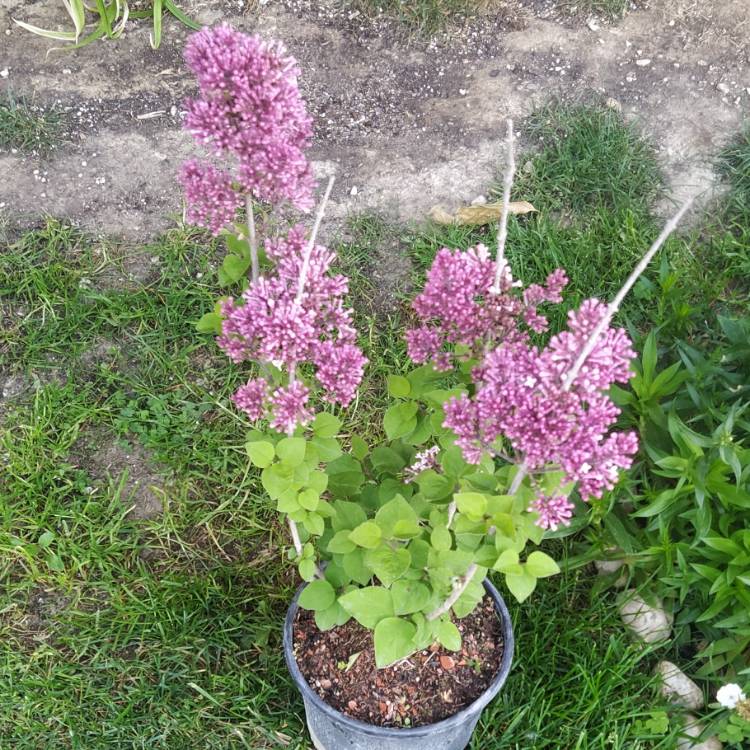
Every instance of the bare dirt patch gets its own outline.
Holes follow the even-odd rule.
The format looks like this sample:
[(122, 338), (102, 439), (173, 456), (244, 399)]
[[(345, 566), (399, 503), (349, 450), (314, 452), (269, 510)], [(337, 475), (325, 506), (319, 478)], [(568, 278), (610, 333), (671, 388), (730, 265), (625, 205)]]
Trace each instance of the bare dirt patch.
[(10, 630), (22, 644), (30, 650), (38, 648), (41, 643), (49, 643), (54, 640), (58, 627), (58, 619), (70, 606), (72, 601), (70, 597), (53, 588), (35, 587), (29, 591), (27, 596), (22, 600), (21, 595), (3, 615), (1, 619), (4, 625), (8, 625)]
[(70, 458), (71, 464), (86, 471), (93, 481), (100, 486), (112, 486), (119, 490), (121, 500), (129, 508), (128, 517), (134, 520), (145, 520), (159, 517), (163, 511), (163, 499), (167, 482), (163, 473), (145, 448), (137, 443), (119, 440), (104, 431), (96, 430), (83, 436), (73, 447)]
[[(401, 220), (421, 220), (432, 205), (467, 202), (483, 192), (495, 176), (502, 151), (503, 119), (521, 117), (550, 96), (571, 100), (591, 91), (613, 100), (629, 119), (637, 120), (659, 147), (672, 188), (678, 198), (710, 190), (713, 183), (712, 158), (738, 127), (750, 101), (750, 54), (747, 38), (750, 10), (745, 0), (706, 4), (685, 0), (640, 3), (618, 25), (572, 10), (574, 3), (507, 0), (429, 40), (412, 38), (389, 20), (368, 20), (335, 0), (272, 0), (243, 15), (215, 1), (187, 8), (205, 23), (227, 20), (243, 30), (281, 37), (303, 65), (303, 87), (317, 122), (313, 154), (319, 174), (338, 174), (332, 217), (342, 217), (353, 210), (379, 210)], [(9, 71), (0, 85), (62, 108), (67, 122), (66, 138), (47, 160), (10, 153), (0, 154), (0, 213), (13, 222), (28, 222), (44, 213), (71, 218), (89, 229), (140, 241), (164, 230), (180, 216), (181, 202), (174, 174), (193, 146), (179, 128), (181, 102), (193, 87), (180, 59), (187, 30), (176, 22), (167, 21), (162, 49), (150, 50), (147, 24), (136, 25), (119, 41), (97, 43), (72, 54), (44, 54), (51, 44), (12, 25), (12, 13), (44, 26), (63, 20), (62, 10), (38, 0), (10, 9), (11, 0), (0, 0), (0, 69)]]

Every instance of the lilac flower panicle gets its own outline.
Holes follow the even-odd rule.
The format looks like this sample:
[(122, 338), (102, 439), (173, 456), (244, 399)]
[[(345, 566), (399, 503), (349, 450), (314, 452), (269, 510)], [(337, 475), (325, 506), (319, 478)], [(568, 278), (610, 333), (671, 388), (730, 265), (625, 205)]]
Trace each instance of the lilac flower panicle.
[(184, 163), (180, 173), (180, 179), (185, 193), (187, 205), (186, 220), (190, 223), (207, 228), (215, 235), (232, 222), (243, 201), (242, 197), (233, 187), (231, 175), (211, 165), (193, 159)]
[(560, 495), (551, 496), (539, 495), (526, 510), (538, 514), (537, 525), (546, 530), (556, 531), (561, 526), (568, 526), (573, 513), (574, 507), (567, 497)]
[(416, 453), (414, 462), (404, 470), (404, 483), (408, 484), (414, 481), (419, 474), (429, 469), (435, 469), (438, 465), (438, 459), (440, 452), (440, 446), (436, 445), (428, 449)]
[(605, 489), (611, 489), (617, 480), (618, 469), (629, 468), (638, 442), (633, 433), (615, 433), (605, 437), (620, 412), (605, 393), (614, 382), (626, 383), (630, 376), (629, 363), (634, 354), (626, 334), (620, 329), (606, 329), (569, 390), (564, 389), (564, 377), (577, 357), (604, 308), (599, 302), (589, 300), (570, 316), (570, 330), (554, 337), (546, 348), (540, 349), (522, 341), (501, 345), (486, 355), (480, 371), (475, 371), (476, 394), (471, 400), (466, 396), (449, 401), (445, 409), (445, 426), (453, 430), (468, 462), (476, 463), (498, 438), (506, 439), (531, 471), (542, 469), (550, 463), (558, 464), (566, 474), (566, 481), (579, 481), (579, 490), (584, 498), (599, 497)]
[(184, 168), (181, 178), (186, 193), (188, 221), (207, 227), (216, 234), (233, 219), (246, 193), (258, 200), (274, 203), (288, 201), (301, 210), (309, 210), (313, 204), (314, 177), (305, 153), (311, 142), (312, 124), (297, 84), (298, 67), (279, 42), (265, 42), (258, 36), (248, 36), (225, 25), (206, 28), (190, 36), (184, 58), (199, 82), (199, 96), (188, 101), (185, 126), (198, 143), (208, 147), (225, 163), (234, 165), (233, 174), (195, 161)]
[(263, 377), (250, 380), (236, 391), (232, 398), (233, 401), (238, 408), (245, 412), (250, 419), (254, 421), (261, 419), (265, 411), (265, 406), (268, 395), (268, 383)]
[[(635, 355), (625, 330), (607, 326), (568, 389), (564, 381), (588, 338), (608, 311), (599, 300), (588, 300), (568, 315), (568, 329), (552, 337), (544, 349), (532, 344), (531, 334), (542, 334), (548, 329), (548, 320), (538, 309), (542, 304), (559, 304), (568, 279), (562, 268), (550, 273), (543, 284), (522, 285), (512, 278), (509, 266), (504, 266), (499, 289), (494, 287), (495, 262), (482, 244), (465, 251), (442, 249), (436, 255), (423, 290), (412, 303), (420, 324), (405, 333), (410, 358), (417, 364), (431, 363), (435, 370), (449, 371), (463, 358), (478, 362), (472, 374), (475, 392), (446, 402), (444, 426), (452, 430), (467, 462), (478, 464), (484, 454), (510, 448), (531, 474), (553, 464), (563, 470), (566, 482), (575, 481), (583, 499), (597, 497), (615, 485), (620, 470), (628, 468), (638, 447), (635, 433), (610, 433), (620, 412), (606, 393), (612, 385), (630, 380), (630, 362)], [(572, 507), (565, 498), (540, 496), (534, 505), (541, 525), (546, 528), (568, 523)]]
[[(356, 343), (356, 332), (352, 324), (352, 312), (343, 303), (349, 285), (345, 277), (329, 273), (336, 254), (321, 245), (312, 248), (306, 281), (301, 299), (297, 300), (300, 272), (307, 243), (303, 226), (294, 226), (286, 236), (265, 242), (266, 255), (275, 267), (248, 287), (238, 300), (226, 300), (222, 307), (222, 334), (216, 341), (234, 362), (250, 361), (268, 363), (295, 373), (305, 364), (312, 365), (325, 400), (345, 406), (350, 404), (362, 379), (367, 360)], [(285, 430), (292, 429), (293, 414), (299, 415), (298, 425), (308, 421), (305, 407), (309, 391), (302, 400), (302, 391), (294, 390), (298, 407), (293, 406), (291, 395), (277, 392), (267, 403), (271, 404), (272, 426), (285, 425)], [(242, 401), (245, 397), (238, 392), (237, 397)], [(239, 407), (247, 410), (235, 399)]]
[(363, 376), (364, 368), (367, 360), (359, 348), (353, 344), (347, 343), (335, 343), (328, 341), (320, 344), (315, 353), (316, 375), (317, 379), (326, 392), (325, 399), (332, 403), (338, 403), (345, 407), (349, 405), (353, 399)]
[(310, 391), (302, 382), (297, 381), (285, 387), (277, 389), (271, 397), (270, 402), (272, 409), (271, 427), (285, 433), (291, 433), (299, 425), (303, 426), (311, 421), (313, 414), (307, 406)]
[(526, 340), (528, 332), (519, 328), (519, 319), (524, 321), (529, 330), (539, 333), (547, 330), (547, 319), (536, 309), (540, 304), (560, 301), (562, 290), (567, 283), (567, 277), (561, 269), (550, 274), (544, 285), (531, 285), (522, 296), (517, 293), (521, 283), (513, 280), (508, 266), (504, 268), (499, 292), (493, 292), (495, 269), (495, 261), (491, 258), (488, 248), (481, 244), (466, 251), (442, 249), (438, 252), (430, 269), (424, 289), (414, 300), (413, 306), (421, 325), (405, 333), (409, 355), (414, 362), (420, 364), (431, 362), (437, 370), (447, 371), (456, 363), (452, 348), (461, 344), (477, 354), (491, 344), (513, 339)]

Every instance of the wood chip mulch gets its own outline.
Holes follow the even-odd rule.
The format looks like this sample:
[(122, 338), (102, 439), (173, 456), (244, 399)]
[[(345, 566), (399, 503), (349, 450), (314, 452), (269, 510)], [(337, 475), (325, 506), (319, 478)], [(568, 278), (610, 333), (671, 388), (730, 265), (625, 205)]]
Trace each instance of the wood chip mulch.
[(456, 713), (471, 703), (487, 689), (499, 668), (503, 653), (502, 628), (491, 599), (487, 595), (473, 613), (455, 622), (463, 636), (462, 651), (451, 652), (436, 644), (386, 668), (378, 670), (375, 665), (372, 633), (353, 620), (330, 631), (322, 632), (316, 627), (312, 611), (299, 610), (294, 626), (295, 655), (300, 669), (308, 683), (326, 703), (349, 716), (374, 725), (389, 727), (413, 727), (437, 722)]

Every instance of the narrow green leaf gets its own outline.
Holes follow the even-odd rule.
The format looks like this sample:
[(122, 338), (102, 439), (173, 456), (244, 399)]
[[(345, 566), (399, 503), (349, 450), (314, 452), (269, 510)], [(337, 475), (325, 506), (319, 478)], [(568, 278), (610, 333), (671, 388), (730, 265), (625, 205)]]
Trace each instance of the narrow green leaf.
[(163, 0), (164, 9), (166, 9), (186, 26), (194, 30), (199, 30), (203, 27), (199, 23), (193, 20), (182, 11), (170, 0)]
[(162, 0), (153, 0), (153, 33), (150, 38), (151, 45), (153, 49), (158, 49), (161, 43), (162, 27)]
[(50, 39), (64, 41), (75, 41), (77, 37), (75, 32), (65, 32), (45, 30), (37, 26), (15, 19), (12, 20), (22, 28), (35, 34)]

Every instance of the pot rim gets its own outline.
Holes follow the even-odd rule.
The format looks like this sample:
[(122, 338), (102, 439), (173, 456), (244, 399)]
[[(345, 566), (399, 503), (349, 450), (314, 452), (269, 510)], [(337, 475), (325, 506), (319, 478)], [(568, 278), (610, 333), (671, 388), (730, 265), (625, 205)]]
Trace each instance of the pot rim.
[(437, 722), (416, 727), (406, 728), (382, 727), (352, 718), (329, 705), (312, 689), (302, 674), (297, 664), (293, 648), (293, 624), (297, 613), (299, 596), (307, 584), (302, 584), (297, 590), (287, 612), (284, 625), (283, 636), (284, 654), (288, 669), (295, 684), (305, 700), (313, 703), (315, 707), (334, 720), (360, 733), (380, 737), (407, 739), (431, 734), (436, 731), (458, 725), (480, 713), (497, 694), (505, 682), (510, 671), (514, 648), (514, 641), (512, 623), (507, 607), (501, 595), (489, 579), (485, 577), (483, 584), (494, 603), (496, 612), (500, 618), (503, 636), (504, 650), (499, 669), (487, 689), (471, 703), (456, 713)]

